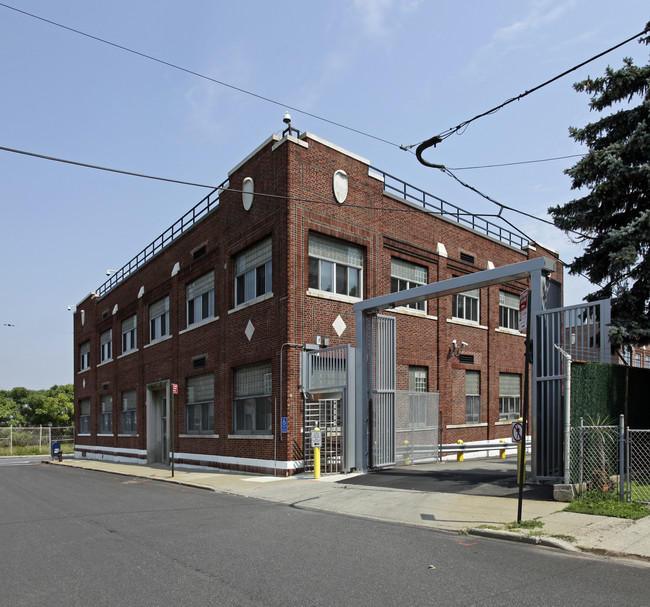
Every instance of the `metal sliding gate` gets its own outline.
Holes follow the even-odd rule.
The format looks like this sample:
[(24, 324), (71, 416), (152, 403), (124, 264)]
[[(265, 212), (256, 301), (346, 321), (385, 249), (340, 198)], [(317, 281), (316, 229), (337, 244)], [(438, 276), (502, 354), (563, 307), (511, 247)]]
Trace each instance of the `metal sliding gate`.
[(349, 419), (350, 415), (349, 394), (355, 391), (350, 389), (350, 384), (354, 385), (352, 374), (354, 367), (354, 349), (347, 345), (312, 351), (302, 352), (301, 359), (302, 384), (306, 396), (304, 410), (303, 456), (305, 471), (314, 470), (314, 451), (311, 445), (311, 431), (318, 426), (322, 431), (321, 461), (321, 473), (336, 473), (345, 471), (347, 454), (346, 437), (353, 425)]
[(395, 418), (396, 404), (396, 325), (394, 317), (378, 315), (371, 315), (367, 317), (370, 354), (368, 361), (370, 367), (368, 377), (371, 378), (369, 400), (369, 436), (370, 468), (392, 465), (396, 464), (396, 422)]
[[(565, 416), (564, 400), (566, 375), (567, 355), (573, 360), (611, 362), (608, 332), (610, 321), (610, 299), (601, 301), (538, 312), (536, 316), (536, 334), (534, 380), (535, 409), (532, 413), (533, 461), (536, 480), (561, 480), (564, 476)], [(561, 353), (555, 346), (559, 346), (565, 355)]]

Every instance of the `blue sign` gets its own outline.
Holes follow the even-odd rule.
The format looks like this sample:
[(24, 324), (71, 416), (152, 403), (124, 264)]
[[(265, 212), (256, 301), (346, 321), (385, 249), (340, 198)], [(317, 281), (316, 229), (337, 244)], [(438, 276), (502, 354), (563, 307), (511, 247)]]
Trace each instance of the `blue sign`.
[(282, 417), (281, 420), (281, 432), (284, 433), (288, 433), (288, 418), (286, 417)]

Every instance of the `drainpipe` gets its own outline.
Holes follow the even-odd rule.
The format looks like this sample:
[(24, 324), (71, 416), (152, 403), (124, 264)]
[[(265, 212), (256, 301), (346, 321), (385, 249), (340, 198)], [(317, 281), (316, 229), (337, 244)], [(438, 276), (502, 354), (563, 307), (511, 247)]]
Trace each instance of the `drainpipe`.
[(565, 359), (566, 376), (565, 381), (565, 400), (564, 413), (565, 417), (564, 424), (564, 483), (569, 485), (570, 481), (570, 429), (571, 425), (570, 421), (571, 405), (571, 369), (572, 357), (556, 344), (553, 345), (561, 354)]

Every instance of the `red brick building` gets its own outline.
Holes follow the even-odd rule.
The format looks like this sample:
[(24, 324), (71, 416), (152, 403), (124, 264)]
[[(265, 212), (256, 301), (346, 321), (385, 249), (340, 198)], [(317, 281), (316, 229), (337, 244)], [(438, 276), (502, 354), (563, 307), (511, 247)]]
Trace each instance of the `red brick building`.
[[(172, 449), (176, 464), (205, 465), (238, 470), (290, 474), (303, 468), (304, 393), (301, 389), (299, 352), (305, 344), (355, 345), (354, 301), (541, 256), (557, 258), (557, 253), (530, 245), (525, 239), (370, 167), (369, 162), (307, 132), (295, 137), (293, 130), (269, 138), (229, 173), (229, 179), (78, 305), (74, 316), (76, 456), (168, 463)], [(519, 417), (523, 385), (524, 335), (518, 332), (518, 294), (527, 287), (523, 282), (477, 290), (387, 312), (397, 318), (397, 389), (438, 393), (444, 442), (490, 440), (509, 436), (511, 419)], [(561, 283), (561, 265), (553, 278)]]

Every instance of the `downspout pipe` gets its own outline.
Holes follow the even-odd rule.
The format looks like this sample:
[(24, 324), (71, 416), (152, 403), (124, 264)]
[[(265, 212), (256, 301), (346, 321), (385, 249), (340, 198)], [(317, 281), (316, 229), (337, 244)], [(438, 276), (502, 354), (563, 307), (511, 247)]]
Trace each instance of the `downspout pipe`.
[(564, 484), (570, 484), (570, 434), (571, 422), (570, 418), (571, 412), (571, 373), (572, 357), (556, 344), (554, 346), (561, 354), (565, 359), (565, 386), (564, 425)]

